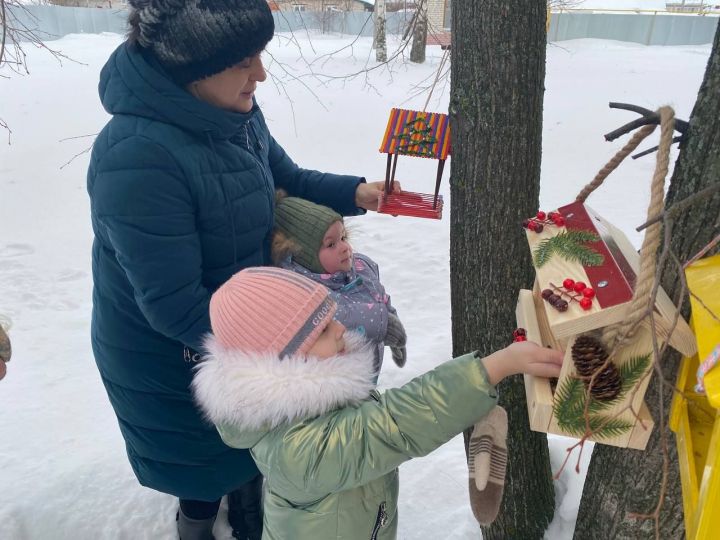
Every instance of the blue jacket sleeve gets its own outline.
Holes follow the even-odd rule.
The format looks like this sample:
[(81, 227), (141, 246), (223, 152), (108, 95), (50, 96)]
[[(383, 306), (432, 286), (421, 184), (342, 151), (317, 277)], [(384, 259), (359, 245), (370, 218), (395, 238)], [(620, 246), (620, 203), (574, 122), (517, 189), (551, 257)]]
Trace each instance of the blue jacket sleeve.
[[(210, 293), (202, 284), (202, 258), (200, 240), (196, 228), (193, 198), (183, 172), (172, 156), (160, 145), (142, 137), (137, 136), (122, 140), (109, 150), (98, 165), (91, 193), (92, 205), (100, 240), (113, 250), (133, 289), (135, 300), (151, 327), (160, 333), (197, 350), (201, 349), (202, 339), (210, 329), (209, 308)], [(133, 168), (126, 167), (127, 156), (132, 156)]]
[(355, 192), (359, 183), (366, 182), (364, 178), (348, 175), (338, 175), (300, 168), (292, 160), (271, 135), (269, 141), (269, 162), (276, 186), (287, 191), (289, 195), (305, 198), (319, 204), (331, 207), (342, 215), (351, 216), (365, 213), (364, 209), (358, 208), (355, 204)]

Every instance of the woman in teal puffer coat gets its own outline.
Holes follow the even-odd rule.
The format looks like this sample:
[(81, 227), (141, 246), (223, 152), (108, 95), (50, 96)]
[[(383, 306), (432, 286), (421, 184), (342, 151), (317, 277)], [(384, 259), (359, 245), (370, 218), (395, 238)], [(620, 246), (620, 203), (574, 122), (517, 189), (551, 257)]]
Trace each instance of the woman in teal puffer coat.
[(266, 0), (131, 0), (130, 35), (112, 54), (101, 73), (99, 89), (103, 107), (113, 116), (94, 142), (87, 180), (94, 239), (92, 258), (93, 284), (92, 346), (98, 369), (116, 414), (132, 468), (142, 485), (177, 496), (181, 500), (178, 526), (183, 540), (208, 539), (222, 495), (229, 494), (230, 519), (236, 538), (254, 540), (260, 537), (259, 491), (262, 481), (248, 452), (224, 446), (214, 427), (203, 420), (192, 399), (189, 385), (204, 335), (210, 331), (208, 308), (211, 293), (239, 269), (269, 263), (269, 236), (273, 226), (275, 187), (333, 208), (343, 215), (354, 215), (376, 206), (380, 183), (367, 184), (361, 177), (327, 174), (298, 167), (270, 134), (253, 93), (266, 76), (259, 53), (273, 36), (274, 22)]
[(209, 355), (198, 365), (193, 383), (196, 399), (228, 445), (249, 450), (266, 479), (264, 540), (388, 540), (396, 538), (397, 524), (398, 466), (409, 459), (426, 455), (488, 414), (497, 401), (494, 385), (507, 375), (526, 373), (542, 376), (558, 376), (563, 354), (528, 343), (516, 343), (483, 359), (472, 353), (443, 364), (402, 387), (379, 394), (374, 389), (373, 347), (332, 319), (337, 307), (325, 287), (291, 271), (275, 268), (252, 268), (237, 273), (213, 295), (209, 309), (213, 334), (205, 344)]

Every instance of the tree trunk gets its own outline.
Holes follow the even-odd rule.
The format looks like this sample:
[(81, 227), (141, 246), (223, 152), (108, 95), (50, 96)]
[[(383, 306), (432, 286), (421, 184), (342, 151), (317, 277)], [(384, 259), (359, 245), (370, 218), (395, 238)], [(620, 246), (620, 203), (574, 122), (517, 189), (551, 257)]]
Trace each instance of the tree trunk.
[[(577, 540), (600, 539), (640, 539), (657, 537), (653, 520), (639, 521), (628, 516), (631, 512), (652, 513), (659, 501), (663, 467), (663, 458), (660, 430), (664, 429), (667, 438), (670, 462), (668, 484), (659, 522), (658, 537), (664, 540), (685, 538), (682, 498), (678, 468), (678, 461), (674, 436), (667, 426), (668, 413), (672, 396), (667, 387), (663, 389), (664, 417), (660, 423), (657, 379), (654, 375), (645, 398), (655, 421), (656, 426), (645, 451), (621, 449), (604, 445), (595, 446), (585, 485), (574, 536)], [(682, 145), (666, 199), (667, 207), (719, 181), (720, 177), (720, 117), (717, 112), (720, 108), (720, 31), (717, 31), (709, 63), (691, 117), (688, 141)], [(675, 221), (673, 228), (672, 248), (681, 261), (686, 261), (698, 252), (717, 234), (720, 227), (720, 192), (694, 205)], [(671, 352), (662, 361), (664, 377), (674, 383), (677, 374), (679, 355)], [(673, 299), (681, 284), (674, 266), (665, 271), (663, 286)]]
[[(456, 16), (452, 18), (452, 59), (450, 115), (452, 124), (451, 223), (450, 253), (453, 350), (455, 355), (477, 349), (483, 356), (507, 346), (516, 323), (514, 313), (519, 289), (533, 286), (534, 273), (521, 225), (522, 219), (538, 211), (546, 39), (545, 30), (546, 0), (522, 2), (522, 9), (510, 9), (506, 0), (458, 0), (452, 4)], [(530, 431), (523, 381), (519, 376), (500, 384), (501, 404), (507, 409), (510, 425), (508, 440), (509, 463), (503, 503), (499, 517), (492, 526), (483, 531), (485, 539), (532, 540), (541, 538), (554, 513), (554, 494), (546, 435)]]
[(385, 0), (376, 0), (375, 7), (375, 24), (374, 45), (376, 48), (376, 62), (387, 62), (387, 56), (386, 25), (386, 11)]
[(427, 35), (427, 0), (425, 0), (418, 4), (416, 19), (413, 34), (413, 40), (410, 55), (410, 61), (416, 63), (424, 63), (426, 57)]

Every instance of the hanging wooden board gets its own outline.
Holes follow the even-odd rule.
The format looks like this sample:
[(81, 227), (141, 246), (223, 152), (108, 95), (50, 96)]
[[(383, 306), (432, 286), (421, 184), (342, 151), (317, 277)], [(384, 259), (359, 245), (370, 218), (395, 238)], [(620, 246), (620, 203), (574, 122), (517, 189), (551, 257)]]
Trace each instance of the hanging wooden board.
[[(563, 280), (568, 278), (585, 283), (595, 291), (591, 309), (585, 310), (575, 301), (568, 302), (568, 311), (560, 312), (547, 303), (543, 302), (546, 317), (552, 334), (557, 338), (568, 338), (622, 321), (627, 317), (633, 292), (636, 273), (639, 268), (639, 256), (625, 235), (583, 203), (575, 202), (557, 209), (566, 218), (564, 227), (547, 226), (539, 233), (526, 229), (526, 236), (531, 252), (535, 253), (541, 243), (565, 231), (574, 230), (588, 231), (596, 235), (597, 241), (585, 243), (586, 246), (602, 256), (602, 263), (596, 266), (586, 266), (557, 254), (539, 268), (536, 264), (536, 274), (540, 292), (554, 285), (561, 289)], [(694, 336), (686, 322), (680, 317), (670, 339), (670, 344), (684, 355), (691, 357), (697, 347)], [(675, 307), (665, 292), (659, 289), (656, 303), (657, 321), (661, 334), (667, 335), (672, 326), (675, 314)]]
[[(616, 446), (637, 449), (644, 449), (649, 439), (654, 423), (647, 407), (642, 398), (650, 377), (646, 377), (637, 391), (627, 394), (624, 400), (619, 400), (612, 407), (602, 411), (603, 415), (611, 416), (624, 407), (631, 401), (640, 421), (628, 410), (617, 418), (630, 426), (622, 433), (613, 437), (591, 436), (588, 440)], [(549, 380), (545, 378), (524, 375), (530, 428), (535, 431), (577, 438), (583, 435), (562, 429), (553, 413), (553, 407), (555, 396)], [(535, 297), (530, 290), (521, 290), (516, 309), (516, 317), (518, 326), (526, 329), (527, 339), (540, 345), (558, 348), (560, 344), (549, 331), (549, 325), (543, 322), (545, 310), (540, 306), (536, 306)], [(566, 343), (566, 355), (558, 383), (558, 387), (569, 377), (575, 374), (573, 363), (569, 351), (574, 339)], [(628, 349), (628, 359), (636, 352), (645, 350), (646, 344), (641, 340), (635, 344), (633, 349)]]

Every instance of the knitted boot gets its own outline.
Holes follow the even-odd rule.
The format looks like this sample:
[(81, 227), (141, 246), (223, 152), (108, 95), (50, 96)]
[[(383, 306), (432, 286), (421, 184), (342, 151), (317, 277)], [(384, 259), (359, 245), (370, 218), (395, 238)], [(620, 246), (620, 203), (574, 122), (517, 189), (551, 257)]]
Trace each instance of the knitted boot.
[(215, 540), (212, 531), (216, 516), (204, 519), (193, 519), (186, 516), (180, 508), (177, 514), (177, 524), (179, 540)]
[(494, 521), (499, 511), (503, 495), (507, 458), (506, 438), (507, 434), (507, 413), (502, 407), (496, 406), (491, 410), (489, 414), (474, 426), (470, 439), (468, 455), (470, 504), (475, 517), (481, 525), (488, 525)]

